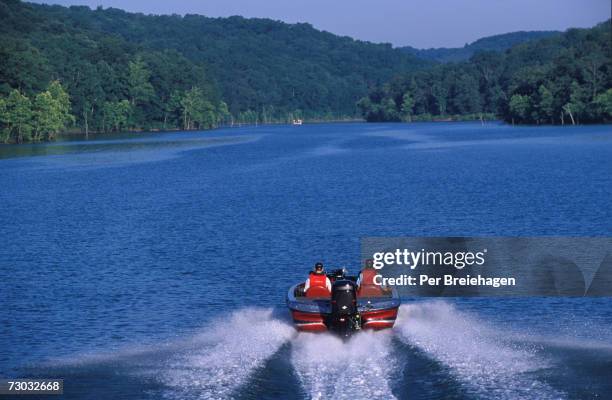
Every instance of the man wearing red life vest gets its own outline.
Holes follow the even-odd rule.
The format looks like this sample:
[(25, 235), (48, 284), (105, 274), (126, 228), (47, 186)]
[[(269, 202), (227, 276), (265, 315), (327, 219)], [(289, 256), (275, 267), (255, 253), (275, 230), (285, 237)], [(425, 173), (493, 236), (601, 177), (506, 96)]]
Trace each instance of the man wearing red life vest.
[(322, 293), (326, 291), (329, 296), (331, 293), (331, 288), (332, 288), (330, 279), (326, 275), (324, 271), (323, 265), (321, 262), (317, 262), (314, 267), (314, 271), (310, 272), (309, 277), (306, 281), (304, 287), (304, 291), (308, 297), (310, 288), (313, 294), (315, 290), (315, 287), (318, 293)]
[(358, 296), (363, 297), (374, 297), (382, 295), (382, 288), (374, 283), (375, 276), (378, 275), (378, 271), (373, 267), (373, 260), (368, 258), (365, 262), (365, 267), (360, 273), (357, 280)]

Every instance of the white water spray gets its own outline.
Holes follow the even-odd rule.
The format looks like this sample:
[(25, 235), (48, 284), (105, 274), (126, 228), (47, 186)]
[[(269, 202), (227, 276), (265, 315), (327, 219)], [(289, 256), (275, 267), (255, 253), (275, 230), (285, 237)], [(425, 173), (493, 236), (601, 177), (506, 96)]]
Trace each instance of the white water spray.
[(439, 301), (402, 305), (395, 329), (400, 340), (419, 349), (434, 359), (449, 367), (450, 371), (471, 393), (488, 398), (509, 399), (558, 399), (566, 397), (538, 379), (534, 375), (538, 371), (549, 366), (548, 362), (538, 354), (535, 349), (511, 343), (502, 331), (496, 330), (474, 317), (458, 310), (450, 304)]
[(195, 337), (193, 341), (193, 346), (172, 359), (160, 379), (169, 389), (168, 398), (214, 399), (229, 398), (235, 390), (248, 381), (253, 372), (258, 368), (295, 334), (295, 330), (287, 323), (273, 318), (271, 309), (246, 309), (235, 312), (227, 321), (221, 322), (214, 328)]
[(396, 365), (391, 353), (391, 336), (389, 332), (363, 332), (353, 336), (348, 342), (343, 342), (340, 338), (327, 334), (315, 334), (301, 333), (292, 343), (292, 363), (303, 386), (310, 398), (315, 399), (390, 399), (395, 398), (391, 390), (391, 383), (397, 370)]

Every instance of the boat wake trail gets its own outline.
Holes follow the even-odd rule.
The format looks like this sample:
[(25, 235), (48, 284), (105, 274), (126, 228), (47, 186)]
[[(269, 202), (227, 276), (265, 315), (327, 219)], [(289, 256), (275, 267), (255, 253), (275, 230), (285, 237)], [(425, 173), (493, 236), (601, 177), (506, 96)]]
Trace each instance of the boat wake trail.
[(289, 324), (273, 317), (273, 309), (244, 309), (234, 313), (228, 321), (218, 324), (213, 328), (194, 337), (193, 343), (171, 359), (160, 379), (163, 384), (168, 388), (167, 397), (172, 398), (215, 399), (228, 398), (242, 385), (247, 382), (250, 376), (285, 343), (295, 335), (295, 331)]
[(291, 361), (298, 377), (308, 396), (313, 399), (350, 399), (357, 398), (380, 399), (388, 399), (395, 398), (391, 390), (392, 374), (397, 371), (396, 364), (392, 356), (391, 336), (389, 332), (363, 332), (356, 335), (346, 342), (337, 337), (327, 334), (317, 334), (301, 333), (292, 343)]
[(395, 332), (400, 340), (418, 349), (448, 368), (450, 374), (454, 376), (468, 392), (478, 397), (508, 399), (564, 399), (564, 395), (537, 378), (538, 373), (550, 366), (548, 361), (540, 354), (538, 348), (524, 344), (518, 344), (508, 339), (503, 331), (496, 330), (477, 318), (459, 310), (446, 302), (434, 301), (428, 302), (402, 305), (395, 328)]

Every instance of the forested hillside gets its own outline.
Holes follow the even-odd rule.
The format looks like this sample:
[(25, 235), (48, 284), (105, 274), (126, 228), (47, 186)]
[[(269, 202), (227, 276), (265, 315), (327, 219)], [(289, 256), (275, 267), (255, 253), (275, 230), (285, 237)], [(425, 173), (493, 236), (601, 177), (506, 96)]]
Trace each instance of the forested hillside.
[[(501, 117), (514, 123), (582, 123), (610, 121), (612, 115), (610, 22), (589, 29), (572, 29), (561, 35), (548, 32), (522, 32), (485, 38), (466, 47), (469, 52), (477, 51), (468, 61), (444, 64), (416, 57), (405, 49), (394, 49), (388, 44), (373, 44), (316, 30), (308, 24), (291, 24), (265, 19), (211, 18), (195, 15), (149, 15), (129, 13), (116, 9), (38, 5), (14, 0), (0, 0), (0, 142), (46, 141), (65, 131), (87, 132), (164, 129), (206, 129), (226, 123), (285, 122), (293, 118), (334, 119), (364, 117), (369, 121), (386, 121)], [(525, 40), (504, 52), (480, 50), (499, 50)]]
[[(224, 121), (263, 122), (293, 118), (325, 118), (358, 117), (356, 101), (367, 93), (369, 88), (386, 81), (398, 73), (416, 69), (429, 64), (388, 45), (367, 43), (319, 31), (306, 24), (290, 24), (264, 19), (214, 18), (192, 15), (155, 16), (129, 13), (116, 9), (50, 6), (25, 3), (15, 0), (0, 0), (0, 98), (5, 98), (0, 105), (9, 114), (5, 123), (5, 142), (50, 137), (52, 133), (36, 136), (34, 126), (21, 126), (25, 116), (43, 115), (35, 106), (36, 96), (45, 92), (51, 82), (57, 81), (69, 95), (75, 129), (85, 131), (106, 131), (132, 129), (204, 128), (215, 126)], [(28, 98), (17, 103), (17, 94)]]
[[(116, 35), (97, 32), (76, 21), (70, 22), (58, 15), (75, 13), (66, 8), (33, 5), (13, 0), (1, 0), (0, 6), (0, 105), (3, 142), (14, 142), (49, 139), (59, 132), (68, 129), (83, 131), (116, 131), (132, 129), (209, 128), (218, 124), (229, 116), (226, 104), (222, 102), (214, 82), (202, 63), (193, 62), (172, 49), (151, 49), (136, 43), (131, 43)], [(67, 93), (69, 98), (69, 115), (58, 114), (59, 105), (51, 101), (44, 107), (41, 99), (50, 95), (50, 85)], [(58, 122), (52, 127), (42, 121), (50, 116)], [(87, 15), (87, 8), (78, 8)]]
[(612, 118), (612, 49), (610, 20), (591, 29), (571, 29), (561, 35), (517, 45), (503, 53), (493, 52), (479, 52), (467, 62), (438, 65), (427, 70), (403, 74), (376, 88), (358, 103), (367, 121), (385, 121), (478, 118), (491, 118), (500, 117), (509, 122), (517, 123), (549, 124), (610, 122)]
[(491, 51), (502, 52), (516, 45), (530, 41), (558, 35), (561, 32), (553, 31), (519, 31), (509, 33), (490, 36), (479, 39), (460, 48), (440, 48), (418, 49), (409, 46), (401, 47), (402, 50), (423, 59), (445, 63), (467, 61), (478, 52), (485, 51)]

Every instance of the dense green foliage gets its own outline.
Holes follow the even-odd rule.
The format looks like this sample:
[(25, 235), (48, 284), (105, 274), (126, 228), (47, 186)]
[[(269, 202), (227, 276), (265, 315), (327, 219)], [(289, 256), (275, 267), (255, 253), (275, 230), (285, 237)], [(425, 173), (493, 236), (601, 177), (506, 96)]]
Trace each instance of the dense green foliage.
[[(58, 80), (68, 93), (70, 112), (73, 116), (69, 128), (81, 131), (114, 131), (132, 129), (210, 128), (228, 118), (227, 107), (222, 101), (203, 64), (191, 61), (172, 49), (152, 50), (136, 43), (131, 43), (115, 35), (98, 32), (81, 24), (77, 19), (70, 21), (61, 15), (82, 12), (90, 15), (96, 12), (83, 7), (72, 9), (34, 5), (13, 0), (1, 0), (0, 6), (0, 94), (6, 103), (14, 91), (23, 96), (34, 99), (53, 81)], [(3, 124), (4, 140), (13, 141), (49, 139), (53, 134), (44, 136), (16, 135), (6, 132), (8, 124)], [(183, 98), (198, 96), (189, 111), (185, 110)], [(193, 115), (186, 124), (185, 113)]]
[(157, 16), (129, 13), (116, 9), (38, 5), (14, 0), (0, 0), (0, 139), (5, 142), (49, 140), (62, 131), (97, 132), (162, 129), (206, 129), (225, 123), (248, 123), (286, 121), (294, 118), (319, 119), (356, 118), (362, 113), (370, 121), (487, 118), (499, 116), (516, 123), (573, 123), (610, 121), (612, 105), (609, 22), (589, 30), (571, 30), (561, 35), (549, 32), (521, 32), (482, 39), (466, 47), (459, 56), (485, 49), (500, 50), (521, 42), (503, 53), (479, 51), (467, 61), (448, 65), (421, 59), (405, 49), (394, 49), (389, 45), (364, 42), (319, 31), (307, 24), (289, 24), (265, 19), (211, 18), (194, 15)]
[(418, 49), (408, 46), (400, 48), (404, 51), (426, 60), (430, 60), (445, 63), (467, 61), (478, 52), (487, 51), (491, 51), (502, 52), (516, 45), (538, 39), (559, 35), (561, 32), (553, 31), (520, 31), (510, 33), (495, 35), (479, 39), (461, 48), (440, 48)]
[(571, 29), (561, 35), (522, 44), (513, 47), (504, 53), (484, 52), (477, 53), (468, 62), (439, 65), (429, 69), (401, 75), (374, 89), (358, 103), (367, 121), (395, 121), (417, 119), (444, 119), (456, 115), (499, 116), (509, 122), (518, 123), (587, 123), (612, 121), (612, 46), (609, 20), (591, 29)]
[(224, 18), (209, 18), (193, 15), (152, 16), (111, 9), (38, 5), (12, 0), (0, 0), (0, 96), (7, 97), (13, 88), (29, 98), (41, 91), (53, 80), (59, 80), (69, 94), (77, 131), (107, 131), (133, 129), (207, 128), (226, 122), (267, 122), (297, 118), (321, 118), (358, 117), (357, 100), (368, 93), (370, 87), (385, 81), (399, 73), (428, 64), (391, 46), (367, 43), (319, 31), (306, 24), (289, 24), (264, 19)]
[(15, 89), (11, 90), (6, 100), (0, 97), (0, 139), (6, 143), (10, 142), (21, 143), (25, 141), (36, 141), (53, 139), (55, 135), (64, 130), (68, 124), (75, 120), (70, 113), (70, 103), (66, 92), (58, 81), (52, 81), (46, 90), (38, 93), (32, 100)]

